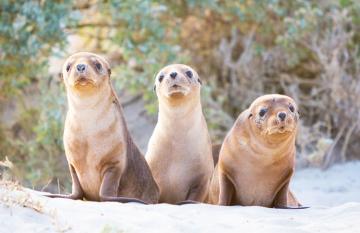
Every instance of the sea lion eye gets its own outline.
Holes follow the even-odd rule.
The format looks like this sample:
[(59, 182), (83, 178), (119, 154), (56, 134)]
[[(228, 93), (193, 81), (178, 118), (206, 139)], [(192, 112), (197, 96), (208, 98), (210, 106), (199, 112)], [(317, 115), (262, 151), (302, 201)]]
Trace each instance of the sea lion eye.
[(99, 70), (103, 67), (102, 66), (100, 63), (96, 63), (95, 65), (98, 70)]
[(295, 109), (293, 105), (290, 105), (289, 108), (290, 111), (293, 112), (295, 111)]
[(262, 117), (266, 114), (267, 110), (267, 109), (264, 108), (260, 110), (259, 115), (261, 117)]
[(193, 73), (189, 70), (190, 71), (186, 71), (185, 74), (190, 78), (194, 77), (193, 76)]
[(70, 68), (70, 64), (69, 63), (66, 67), (66, 71), (69, 72)]
[(164, 76), (165, 75), (161, 74), (158, 79), (160, 83), (161, 81), (162, 83), (162, 81), (164, 77)]

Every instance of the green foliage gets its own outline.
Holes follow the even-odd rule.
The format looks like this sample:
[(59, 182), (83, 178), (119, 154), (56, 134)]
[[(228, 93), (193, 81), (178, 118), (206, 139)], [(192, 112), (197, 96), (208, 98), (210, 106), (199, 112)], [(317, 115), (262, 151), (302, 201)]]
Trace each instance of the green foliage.
[(43, 68), (45, 65), (53, 47), (61, 45), (66, 41), (66, 35), (64, 32), (65, 25), (67, 25), (69, 20), (70, 4), (71, 1), (64, 1), (64, 3), (59, 3), (55, 1), (13, 1), (5, 0), (0, 3), (0, 46), (1, 55), (0, 64), (1, 90), (2, 95), (9, 96), (19, 92), (32, 81), (38, 77), (38, 74), (44, 72)]
[[(29, 185), (43, 185), (54, 176), (61, 176), (63, 169), (59, 172), (55, 167), (59, 167), (59, 156), (62, 152), (61, 134), (63, 121), (59, 110), (63, 103), (63, 97), (47, 86), (49, 81), (46, 68), (50, 56), (53, 56), (55, 49), (61, 48), (66, 42), (67, 35), (65, 28), (72, 25), (75, 19), (75, 13), (72, 9), (72, 1), (11, 1), (5, 0), (0, 2), (0, 100), (2, 104), (6, 102), (16, 104), (16, 109), (6, 109), (17, 118), (11, 120), (9, 125), (2, 125), (0, 132), (2, 138), (1, 144), (0, 160), (7, 156), (15, 163), (17, 170), (21, 171), (19, 179), (26, 181), (30, 181)], [(36, 100), (35, 104), (27, 100), (28, 98)], [(42, 92), (38, 95), (34, 88)]]
[(64, 157), (63, 150), (63, 143), (62, 139), (65, 108), (65, 97), (63, 88), (59, 88), (59, 84), (52, 82), (42, 82), (40, 88), (40, 94), (42, 97), (41, 101), (38, 106), (41, 111), (37, 119), (39, 123), (32, 128), (36, 136), (28, 142), (28, 162), (26, 167), (27, 173), (26, 180), (30, 180), (33, 185), (43, 184), (55, 177), (63, 180), (66, 176), (68, 179), (68, 173), (63, 173), (67, 166), (63, 161)]
[(121, 47), (122, 55), (126, 62), (115, 68), (115, 73), (118, 74), (116, 78), (121, 88), (128, 89), (133, 93), (143, 93), (143, 97), (148, 103), (146, 106), (149, 113), (156, 114), (156, 106), (154, 96), (152, 89), (154, 78), (156, 74), (164, 64), (176, 62), (188, 62), (189, 60), (180, 52), (181, 48), (178, 45), (178, 36), (179, 32), (175, 22), (165, 19), (164, 15), (172, 13), (166, 5), (152, 1), (136, 1), (129, 0), (125, 1), (111, 1), (107, 4), (101, 6), (104, 15), (110, 15), (112, 19), (112, 24), (122, 25), (115, 30), (114, 36), (111, 38), (111, 42)]

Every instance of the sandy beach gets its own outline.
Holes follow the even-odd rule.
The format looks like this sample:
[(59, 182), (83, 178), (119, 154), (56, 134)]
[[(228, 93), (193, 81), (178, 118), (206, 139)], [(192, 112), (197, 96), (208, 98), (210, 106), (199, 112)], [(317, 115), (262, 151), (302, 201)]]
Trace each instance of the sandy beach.
[(60, 199), (52, 199), (41, 196), (39, 192), (3, 182), (0, 187), (1, 202), (0, 207), (0, 232), (97, 232), (101, 233), (116, 232), (232, 232), (302, 232), (360, 232), (360, 162), (355, 162), (335, 166), (326, 171), (312, 168), (298, 171), (293, 179), (292, 188), (302, 203), (311, 208), (302, 210), (286, 210), (257, 207), (243, 207), (239, 206), (223, 207), (204, 204), (177, 206), (165, 204), (151, 205), (110, 203), (101, 203)]

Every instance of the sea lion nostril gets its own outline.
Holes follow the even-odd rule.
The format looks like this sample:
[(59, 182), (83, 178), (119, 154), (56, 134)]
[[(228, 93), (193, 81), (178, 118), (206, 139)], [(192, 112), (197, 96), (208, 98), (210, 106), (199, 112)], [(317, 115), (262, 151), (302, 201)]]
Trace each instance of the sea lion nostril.
[(76, 66), (78, 71), (81, 72), (83, 72), (84, 71), (86, 66), (84, 65), (86, 64), (79, 64)]
[(177, 75), (177, 72), (172, 72), (171, 74), (170, 72), (170, 77), (174, 79)]
[(278, 116), (282, 122), (283, 121), (284, 121), (286, 117), (286, 113), (282, 112), (280, 112), (279, 114), (278, 112)]

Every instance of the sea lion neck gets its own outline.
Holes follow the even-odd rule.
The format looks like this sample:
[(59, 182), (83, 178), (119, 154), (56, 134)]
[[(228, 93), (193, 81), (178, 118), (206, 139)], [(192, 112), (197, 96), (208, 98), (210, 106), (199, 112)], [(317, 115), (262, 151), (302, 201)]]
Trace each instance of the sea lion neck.
[[(112, 102), (114, 98), (114, 94), (110, 86), (108, 85), (103, 85), (103, 87), (99, 88), (98, 92), (95, 94), (87, 96), (81, 96), (76, 93), (73, 92), (68, 90), (67, 93), (67, 97), (69, 109), (69, 111), (74, 113), (76, 112), (80, 112), (83, 114), (89, 114), (90, 112), (99, 111), (99, 109), (106, 108)], [(92, 115), (88, 115), (89, 118)]]
[(195, 120), (195, 118), (202, 115), (202, 108), (200, 100), (199, 99), (197, 100), (187, 101), (178, 105), (172, 106), (166, 103), (159, 100), (159, 111), (158, 115), (159, 119), (158, 122), (166, 122), (166, 119), (172, 119), (172, 122), (181, 122), (186, 121), (186, 125), (187, 124), (191, 125), (192, 120)]
[(267, 145), (275, 147), (280, 145), (285, 144), (291, 141), (295, 141), (295, 138), (296, 132), (286, 132), (286, 133), (274, 135), (263, 135), (264, 141)]

